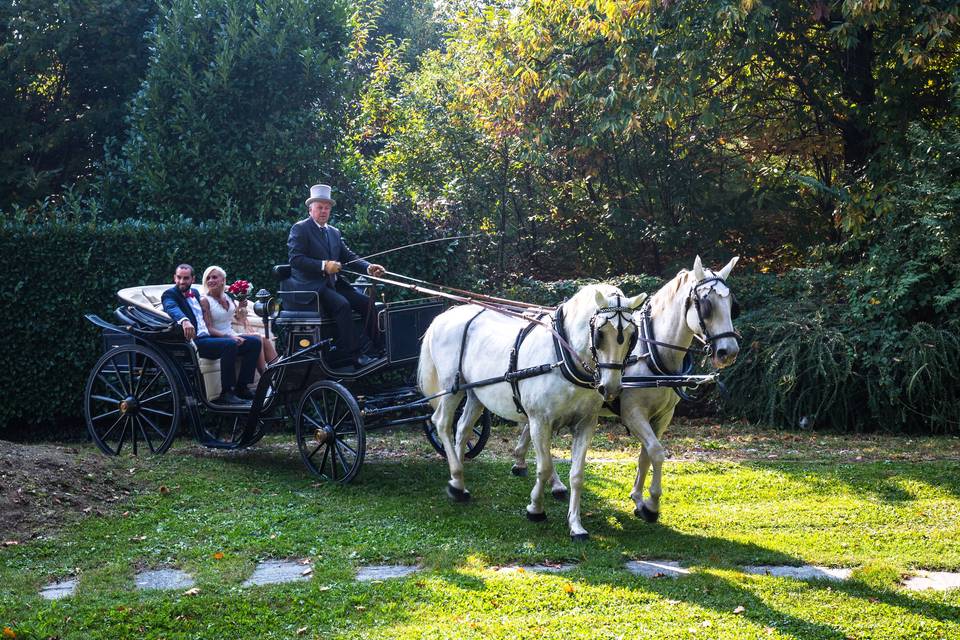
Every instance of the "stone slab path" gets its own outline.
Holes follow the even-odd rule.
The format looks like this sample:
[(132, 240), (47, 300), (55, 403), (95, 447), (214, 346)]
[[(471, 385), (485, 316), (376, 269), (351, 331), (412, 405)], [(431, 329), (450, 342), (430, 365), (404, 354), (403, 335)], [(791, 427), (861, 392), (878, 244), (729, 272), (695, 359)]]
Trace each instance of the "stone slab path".
[(137, 589), (142, 590), (154, 589), (158, 590), (187, 589), (195, 585), (193, 578), (187, 573), (178, 569), (159, 569), (141, 572), (135, 576), (135, 584)]
[[(312, 567), (308, 559), (300, 560), (271, 560), (260, 562), (242, 586), (257, 586), (311, 580)], [(841, 581), (850, 579), (853, 570), (846, 568), (833, 568), (809, 565), (802, 566), (751, 565), (740, 568), (745, 574), (766, 575), (802, 580), (818, 580)], [(194, 578), (180, 569), (167, 568), (144, 571), (135, 576), (136, 589), (179, 590), (188, 589), (194, 585)], [(692, 574), (691, 570), (672, 560), (630, 560), (623, 565), (626, 571), (643, 578), (680, 578)], [(917, 570), (903, 582), (903, 587), (910, 591), (960, 589), (960, 573)], [(359, 567), (355, 577), (358, 582), (369, 582), (405, 578), (421, 570), (420, 566), (402, 565), (370, 565)], [(494, 568), (499, 572), (561, 573), (575, 569), (577, 565), (572, 563), (543, 563), (531, 565), (511, 565)], [(71, 578), (51, 583), (40, 590), (40, 597), (49, 600), (56, 600), (74, 595), (79, 579)]]
[(242, 586), (257, 586), (271, 584), (277, 584), (309, 580), (313, 570), (308, 564), (301, 561), (281, 560), (259, 562), (253, 574), (244, 582)]

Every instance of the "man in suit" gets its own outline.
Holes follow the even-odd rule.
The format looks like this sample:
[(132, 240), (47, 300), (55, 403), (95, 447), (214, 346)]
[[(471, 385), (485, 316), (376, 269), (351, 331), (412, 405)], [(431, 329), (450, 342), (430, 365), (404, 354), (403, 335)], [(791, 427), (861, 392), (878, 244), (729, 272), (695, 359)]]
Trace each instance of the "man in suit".
[[(291, 269), (291, 284), (300, 291), (316, 291), (319, 296), (319, 303), (324, 312), (335, 320), (338, 333), (338, 349), (344, 356), (342, 366), (348, 369), (353, 366), (362, 368), (375, 362), (379, 353), (376, 323), (372, 317), (373, 303), (368, 297), (358, 292), (338, 274), (345, 265), (352, 270), (364, 269), (369, 275), (380, 276), (385, 272), (384, 267), (361, 259), (344, 243), (340, 231), (328, 223), (335, 202), (331, 197), (331, 187), (327, 185), (314, 185), (306, 202), (310, 216), (293, 225), (288, 236), (288, 252)], [(358, 312), (365, 320), (369, 340), (365, 354), (361, 351), (361, 342), (353, 323), (351, 310)]]
[[(163, 308), (172, 319), (181, 325), (185, 339), (194, 341), (199, 357), (220, 360), (221, 394), (215, 403), (230, 405), (244, 404), (253, 398), (247, 386), (252, 382), (261, 347), (259, 338), (254, 336), (214, 337), (209, 334), (199, 301), (199, 291), (192, 288), (194, 281), (193, 268), (186, 263), (176, 267), (174, 279), (175, 286), (162, 293)], [(239, 355), (241, 362), (239, 376), (236, 371), (236, 360)]]

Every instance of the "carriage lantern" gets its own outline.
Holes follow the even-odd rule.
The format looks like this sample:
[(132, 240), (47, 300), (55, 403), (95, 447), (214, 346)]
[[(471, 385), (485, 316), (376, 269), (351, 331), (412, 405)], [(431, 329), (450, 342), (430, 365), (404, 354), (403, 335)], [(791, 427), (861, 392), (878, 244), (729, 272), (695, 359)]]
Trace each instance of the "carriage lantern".
[(279, 312), (279, 302), (273, 299), (270, 292), (262, 288), (255, 295), (254, 313), (264, 319), (264, 330), (265, 336), (268, 340), (270, 336), (269, 320)]

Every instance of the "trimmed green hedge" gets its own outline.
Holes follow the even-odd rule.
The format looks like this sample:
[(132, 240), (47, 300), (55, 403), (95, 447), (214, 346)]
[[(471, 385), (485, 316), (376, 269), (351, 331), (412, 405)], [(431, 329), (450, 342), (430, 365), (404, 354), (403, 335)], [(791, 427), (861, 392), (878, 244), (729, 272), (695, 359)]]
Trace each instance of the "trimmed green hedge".
[[(41, 424), (81, 416), (83, 387), (89, 371), (102, 350), (99, 330), (85, 320), (84, 314), (93, 313), (112, 321), (118, 303), (116, 292), (124, 287), (171, 282), (175, 266), (183, 261), (193, 265), (199, 277), (206, 265), (219, 264), (227, 271), (229, 281), (239, 278), (250, 280), (256, 288), (277, 289), (270, 271), (274, 264), (287, 262), (286, 242), (290, 223), (251, 225), (182, 222), (162, 224), (131, 221), (106, 224), (61, 222), (34, 224), (6, 221), (0, 227), (0, 264), (10, 283), (0, 289), (0, 307), (8, 319), (6, 362), (0, 370), (0, 386), (5, 396), (0, 404), (0, 438), (11, 423)], [(393, 254), (383, 259), (390, 269), (435, 280), (448, 280), (466, 271), (454, 244), (440, 242), (428, 251), (421, 249)], [(424, 229), (395, 229), (389, 235), (378, 231), (375, 224), (346, 220), (339, 225), (352, 248), (362, 255), (424, 238)]]

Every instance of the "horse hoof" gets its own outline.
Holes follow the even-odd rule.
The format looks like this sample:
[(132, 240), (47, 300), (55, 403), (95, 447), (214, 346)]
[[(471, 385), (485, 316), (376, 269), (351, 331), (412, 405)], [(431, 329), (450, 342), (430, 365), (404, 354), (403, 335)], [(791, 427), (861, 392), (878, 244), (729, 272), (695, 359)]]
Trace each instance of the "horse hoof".
[(533, 522), (542, 522), (546, 520), (547, 516), (545, 512), (539, 513), (534, 513), (527, 511), (525, 511), (527, 519)]
[(528, 467), (521, 467), (514, 465), (511, 470), (512, 475), (519, 477), (526, 477), (528, 474)]
[(446, 491), (448, 496), (456, 502), (461, 503), (465, 503), (470, 501), (471, 497), (470, 493), (468, 491), (459, 489), (448, 483)]
[(552, 490), (552, 495), (556, 500), (561, 501), (569, 501), (569, 493), (567, 489), (558, 489), (556, 490)]
[(587, 542), (590, 538), (590, 533), (581, 533), (579, 534), (571, 534), (571, 540), (575, 542)]
[(657, 523), (659, 516), (659, 512), (650, 510), (644, 505), (639, 508), (640, 509), (635, 509), (634, 514), (635, 516), (644, 520), (649, 523)]

